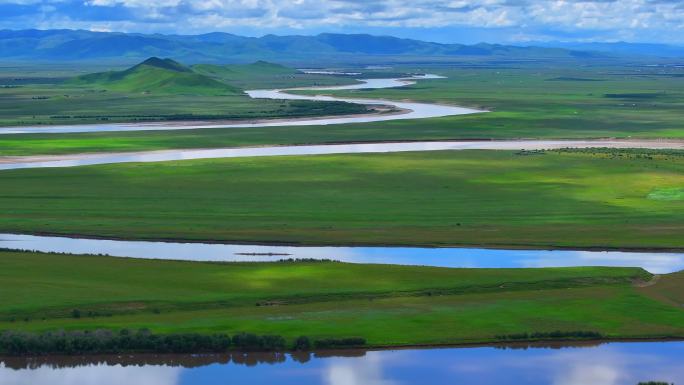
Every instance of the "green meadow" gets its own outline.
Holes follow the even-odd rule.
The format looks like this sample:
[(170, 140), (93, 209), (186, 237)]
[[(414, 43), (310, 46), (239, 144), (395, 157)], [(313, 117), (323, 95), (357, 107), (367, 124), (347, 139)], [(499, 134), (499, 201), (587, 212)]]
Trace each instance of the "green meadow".
[[(210, 76), (196, 72), (192, 68), (168, 59), (151, 58), (130, 68), (70, 76), (61, 71), (50, 72), (48, 68), (29, 73), (0, 72), (0, 126), (75, 124), (209, 119), (240, 120), (347, 114), (367, 112), (363, 106), (333, 102), (255, 100), (242, 93), (244, 89), (257, 88), (265, 82), (272, 81), (276, 83), (293, 85), (300, 84), (298, 80), (315, 83), (322, 76), (299, 74), (294, 78), (295, 70), (267, 63), (255, 63), (251, 65), (213, 66), (235, 74), (241, 81), (224, 82), (231, 79)], [(327, 81), (336, 84), (354, 82), (350, 79), (333, 79)]]
[[(683, 138), (684, 80), (681, 70), (644, 67), (541, 67), (533, 65), (522, 65), (514, 68), (501, 66), (492, 68), (434, 68), (423, 71), (444, 74), (446, 79), (421, 80), (416, 85), (392, 89), (325, 92), (337, 95), (437, 102), (486, 109), (489, 113), (429, 119), (324, 126), (212, 129), (158, 132), (92, 133), (48, 135), (17, 135), (0, 140), (0, 155), (19, 155), (114, 151), (137, 151), (173, 148), (193, 148), (362, 141), (542, 138)], [(71, 108), (77, 97), (65, 102), (62, 91), (47, 87), (0, 90), (9, 95), (1, 99), (12, 105), (0, 110), (0, 122), (26, 118), (39, 111), (44, 115), (58, 114), (60, 110), (69, 108), (67, 115), (87, 114), (102, 110), (135, 113), (158, 116), (171, 113), (203, 115), (232, 114), (237, 118), (250, 117), (304, 116), (313, 105), (263, 100), (254, 101), (242, 96), (132, 95), (110, 98), (111, 94), (91, 92)], [(213, 79), (242, 88), (257, 88), (341, 84), (352, 82), (351, 78), (319, 75), (291, 74), (292, 69), (257, 63), (250, 66), (192, 66), (193, 70)], [(313, 115), (356, 112), (337, 105), (317, 104), (323, 110), (308, 112)], [(30, 100), (31, 95), (54, 95), (54, 101)], [(416, 71), (411, 68), (402, 68), (403, 72)], [(378, 74), (366, 73), (369, 78)]]
[[(542, 248), (684, 250), (684, 152), (678, 151), (588, 149), (526, 152), (484, 150), (215, 159), (0, 171), (0, 232), (134, 239), (330, 245), (472, 246), (512, 248)], [(638, 268), (455, 269), (413, 266), (350, 264), (337, 262), (207, 263), (20, 252), (0, 249), (0, 330), (40, 331), (147, 328), (156, 333), (250, 333), (319, 338), (364, 337), (371, 346), (451, 344), (497, 341), (497, 336), (524, 333), (595, 332), (610, 338), (684, 338), (684, 274), (656, 276)], [(397, 89), (337, 91), (336, 95), (443, 103), (486, 109), (488, 113), (432, 119), (344, 125), (0, 136), (0, 156), (367, 141), (546, 138), (684, 138), (684, 77), (680, 69), (639, 67), (562, 67), (523, 64), (474, 67), (396, 68), (390, 73), (365, 73), (366, 78), (413, 72), (434, 72), (448, 76)], [(245, 65), (183, 65), (169, 60), (152, 59), (130, 68), (100, 68), (94, 73), (43, 70), (27, 75), (0, 71), (0, 126), (214, 119), (246, 120), (362, 113), (365, 107), (341, 103), (253, 100), (241, 92), (246, 89), (345, 84), (355, 81), (349, 77), (304, 74), (266, 61)]]
[(80, 256), (1, 251), (0, 256), (0, 279), (3, 283), (4, 300), (0, 306), (0, 329), (39, 331), (61, 329), (69, 330), (143, 328), (159, 333), (193, 332), (234, 334), (242, 331), (265, 334), (276, 334), (292, 339), (302, 334), (317, 338), (362, 336), (373, 346), (459, 343), (495, 341), (497, 335), (528, 332), (575, 331), (579, 330), (599, 332), (610, 338), (645, 337), (675, 337), (684, 335), (684, 313), (679, 306), (656, 296), (673, 293), (670, 281), (681, 282), (681, 274), (663, 276), (654, 286), (640, 287), (654, 278), (639, 268), (613, 268), (591, 267), (530, 269), (456, 269), (410, 266), (350, 264), (335, 262), (211, 263), (146, 260), (91, 256)]
[(412, 86), (388, 89), (325, 92), (333, 95), (376, 97), (394, 100), (411, 100), (468, 106), (492, 111), (486, 114), (438, 119), (416, 124), (416, 128), (427, 130), (449, 128), (456, 138), (525, 138), (636, 137), (662, 137), (683, 138), (682, 109), (684, 105), (684, 74), (681, 69), (660, 69), (636, 66), (579, 68), (535, 67), (522, 68), (466, 68), (439, 72), (447, 79), (423, 80)]
[(121, 164), (70, 168), (10, 170), (0, 172), (2, 195), (0, 202), (0, 232), (69, 234), (132, 239), (175, 239), (257, 243), (403, 245), (518, 247), (614, 248), (635, 249), (684, 249), (684, 200), (674, 199), (684, 184), (684, 158), (679, 151), (619, 150), (594, 150), (533, 152), (493, 151), (455, 151), (195, 160), (174, 162)]

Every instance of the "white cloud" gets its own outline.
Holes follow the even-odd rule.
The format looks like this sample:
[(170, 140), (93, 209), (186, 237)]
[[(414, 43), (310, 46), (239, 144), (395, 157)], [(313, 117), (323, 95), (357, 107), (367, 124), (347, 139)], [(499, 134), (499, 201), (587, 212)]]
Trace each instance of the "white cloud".
[[(204, 32), (225, 29), (249, 28), (267, 33), (279, 29), (324, 30), (329, 29), (358, 31), (367, 28), (434, 28), (462, 27), (490, 29), (515, 28), (517, 33), (534, 37), (549, 35), (554, 38), (585, 32), (594, 36), (607, 35), (614, 39), (644, 36), (673, 40), (684, 39), (676, 36), (674, 32), (684, 29), (684, 2), (671, 0), (500, 0), (362, 0), (97, 0), (0, 0), (0, 4), (36, 6), (36, 15), (40, 14), (38, 5), (52, 4), (58, 9), (43, 17), (26, 18), (25, 22), (56, 27), (82, 27), (91, 25), (95, 27), (126, 27), (130, 30), (182, 33)], [(132, 20), (87, 20), (74, 4), (90, 7), (122, 8), (131, 10)], [(8, 17), (5, 21), (0, 15), (0, 27), (11, 25)]]

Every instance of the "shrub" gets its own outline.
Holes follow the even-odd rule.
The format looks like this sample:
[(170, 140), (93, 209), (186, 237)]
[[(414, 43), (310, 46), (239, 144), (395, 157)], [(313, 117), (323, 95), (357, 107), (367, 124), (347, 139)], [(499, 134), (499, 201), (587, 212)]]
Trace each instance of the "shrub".
[[(287, 341), (280, 335), (258, 335), (250, 333), (240, 333), (230, 337), (225, 334), (208, 335), (195, 333), (155, 334), (146, 329), (134, 330), (123, 329), (117, 332), (109, 330), (79, 331), (62, 331), (38, 333), (7, 331), (0, 334), (0, 354), (15, 355), (64, 354), (89, 354), (135, 352), (170, 353), (219, 353), (228, 351), (232, 346), (235, 350), (250, 351), (270, 351), (277, 352), (287, 350)], [(366, 340), (360, 337), (319, 339), (312, 343), (308, 336), (300, 336), (294, 341), (293, 349), (300, 352), (310, 350), (312, 346), (322, 349), (361, 347), (366, 344)]]
[(306, 351), (310, 350), (311, 346), (311, 342), (308, 336), (300, 336), (295, 340), (294, 344), (293, 349), (297, 351)]
[(264, 335), (262, 338), (263, 342), (262, 346), (264, 350), (284, 350), (286, 346), (286, 341), (282, 336), (276, 335)]
[(545, 332), (523, 333), (503, 335), (496, 336), (497, 339), (504, 340), (537, 340), (560, 339), (600, 339), (604, 337), (600, 332), (590, 331), (554, 331), (552, 332)]
[(674, 385), (667, 382), (651, 381), (647, 381), (649, 382), (639, 382), (638, 385)]
[(351, 337), (349, 338), (338, 338), (340, 339), (332, 338), (328, 338), (324, 339), (316, 340), (314, 344), (316, 348), (323, 349), (341, 348), (358, 347), (364, 346), (366, 344), (366, 340), (364, 338), (356, 337)]
[(109, 353), (134, 352), (179, 353), (214, 352), (226, 352), (231, 345), (231, 339), (225, 334), (204, 335), (195, 333), (156, 335), (145, 329), (134, 332), (125, 329), (116, 334), (108, 330), (56, 332), (48, 332), (40, 334), (21, 332), (5, 332), (0, 335), (0, 353), (15, 355), (40, 354), (54, 353), (65, 354)]
[(256, 335), (251, 333), (243, 333), (245, 332), (234, 335), (232, 339), (232, 344), (237, 348), (244, 350), (261, 350), (263, 345), (263, 341), (262, 337)]

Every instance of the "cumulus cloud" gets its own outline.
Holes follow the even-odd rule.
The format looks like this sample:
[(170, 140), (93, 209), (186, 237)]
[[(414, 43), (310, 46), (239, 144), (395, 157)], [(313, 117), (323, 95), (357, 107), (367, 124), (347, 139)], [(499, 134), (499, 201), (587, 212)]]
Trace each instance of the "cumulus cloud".
[[(387, 28), (424, 29), (449, 28), (500, 29), (503, 40), (522, 39), (556, 38), (589, 31), (592, 39), (633, 40), (645, 37), (678, 40), (684, 25), (684, 3), (679, 0), (417, 0), (410, 1), (400, 0), (154, 0), (0, 0), (0, 15), (14, 15), (0, 17), (0, 27), (10, 28), (29, 27), (57, 28), (116, 29), (127, 31), (181, 33), (194, 33), (228, 29), (237, 33), (242, 28), (265, 33), (281, 31), (319, 31), (328, 29), (358, 31)], [(52, 6), (50, 13), (40, 9), (46, 5)], [(16, 17), (17, 14), (26, 14), (26, 18)]]

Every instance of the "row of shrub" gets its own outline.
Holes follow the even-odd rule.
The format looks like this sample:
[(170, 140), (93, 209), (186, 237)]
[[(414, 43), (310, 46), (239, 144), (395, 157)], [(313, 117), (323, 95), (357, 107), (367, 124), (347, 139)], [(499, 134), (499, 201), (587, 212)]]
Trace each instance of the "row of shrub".
[(601, 339), (604, 337), (601, 333), (593, 331), (554, 331), (552, 332), (544, 332), (524, 333), (501, 335), (496, 336), (497, 339), (502, 340), (541, 340), (564, 339)]
[(67, 331), (36, 333), (6, 331), (0, 335), (0, 354), (19, 355), (66, 354), (118, 353), (129, 352), (178, 353), (219, 353), (231, 350), (250, 351), (282, 351), (286, 350), (307, 351), (314, 346), (319, 349), (328, 348), (344, 348), (365, 346), (366, 342), (364, 338), (325, 339), (312, 341), (309, 337), (303, 336), (296, 339), (293, 345), (288, 346), (284, 337), (276, 335), (258, 335), (250, 333), (239, 333), (231, 337), (226, 334), (216, 334), (208, 335), (196, 333), (170, 334), (154, 334), (145, 329), (134, 331), (125, 329), (118, 332), (107, 330), (83, 331)]
[(328, 338), (324, 339), (316, 340), (314, 344), (315, 348), (320, 349), (335, 349), (339, 348), (360, 347), (364, 346), (366, 344), (366, 340), (362, 338), (356, 337), (350, 338)]
[(653, 381), (650, 381), (646, 382), (639, 382), (638, 385), (674, 385), (667, 382)]

